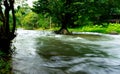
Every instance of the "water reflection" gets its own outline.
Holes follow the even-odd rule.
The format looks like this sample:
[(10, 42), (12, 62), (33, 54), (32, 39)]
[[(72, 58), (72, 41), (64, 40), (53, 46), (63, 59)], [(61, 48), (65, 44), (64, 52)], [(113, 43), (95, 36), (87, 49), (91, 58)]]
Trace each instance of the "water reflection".
[(17, 74), (119, 74), (120, 72), (120, 54), (119, 47), (120, 43), (117, 42), (120, 41), (119, 35), (110, 35), (85, 33), (81, 33), (73, 35), (56, 35), (50, 32), (46, 31), (34, 31), (22, 30), (18, 31), (18, 37), (16, 38), (16, 42), (13, 44), (16, 46), (16, 50), (17, 54), (14, 56), (13, 57), (13, 61), (14, 73)]

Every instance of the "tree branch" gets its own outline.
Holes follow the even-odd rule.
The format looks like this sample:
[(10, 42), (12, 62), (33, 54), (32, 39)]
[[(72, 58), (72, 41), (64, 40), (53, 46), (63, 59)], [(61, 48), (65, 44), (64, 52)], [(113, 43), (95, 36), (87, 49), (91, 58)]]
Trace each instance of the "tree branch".
[(5, 20), (4, 15), (2, 9), (1, 3), (0, 5), (0, 21), (4, 22), (4, 18)]

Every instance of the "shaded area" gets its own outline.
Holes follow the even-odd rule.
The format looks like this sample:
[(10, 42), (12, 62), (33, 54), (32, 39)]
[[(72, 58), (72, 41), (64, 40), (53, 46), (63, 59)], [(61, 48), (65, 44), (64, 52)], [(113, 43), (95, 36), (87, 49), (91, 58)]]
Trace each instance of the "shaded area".
[[(0, 46), (0, 49), (2, 49), (2, 50), (0, 50), (0, 74), (12, 74), (12, 66), (11, 63), (12, 63), (11, 57), (12, 58), (12, 53), (14, 52), (12, 50), (14, 49), (10, 48), (10, 45), (8, 47), (6, 43), (4, 46), (2, 46), (2, 48), (1, 48), (1, 46)], [(8, 43), (9, 45), (10, 43)], [(4, 43), (2, 44), (3, 45)], [(0, 45), (1, 45), (1, 44)], [(6, 51), (7, 50), (7, 51)]]
[[(63, 42), (63, 41), (60, 40), (55, 38), (53, 38), (49, 37), (51, 38), (45, 37), (43, 38), (41, 38), (36, 41), (40, 41), (37, 45), (38, 45), (37, 50), (38, 48), (38, 52), (41, 56), (41, 54), (45, 56), (47, 57), (45, 58), (55, 56), (66, 56), (70, 57), (74, 56), (81, 57), (85, 57), (86, 54), (92, 54), (91, 57), (93, 54), (93, 58), (95, 56), (98, 56), (103, 57), (101, 56), (105, 57), (109, 55), (105, 52), (97, 49), (98, 48), (102, 47), (101, 46), (96, 44), (92, 44), (79, 42), (73, 42), (69, 40), (67, 42), (67, 40)], [(41, 42), (41, 41), (45, 41), (42, 43)], [(40, 45), (43, 44), (42, 46)]]

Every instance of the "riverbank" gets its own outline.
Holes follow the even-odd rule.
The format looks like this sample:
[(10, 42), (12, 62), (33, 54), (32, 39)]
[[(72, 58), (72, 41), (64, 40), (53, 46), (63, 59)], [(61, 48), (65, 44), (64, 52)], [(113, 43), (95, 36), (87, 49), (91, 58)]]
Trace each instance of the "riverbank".
[(12, 74), (11, 61), (10, 57), (7, 57), (4, 53), (0, 51), (0, 74)]
[[(72, 32), (94, 32), (108, 34), (116, 34), (114, 35), (119, 34), (120, 34), (120, 24), (114, 23), (110, 23), (110, 24), (96, 25), (88, 25), (81, 27), (72, 28), (68, 28), (69, 31)], [(53, 30), (51, 31), (56, 31), (60, 29), (60, 27), (44, 28), (40, 28), (42, 27), (38, 28), (34, 28), (33, 30), (51, 30), (49, 31)], [(26, 29), (28, 28), (23, 27), (19, 27), (19, 28)]]
[(120, 34), (120, 24), (114, 24), (116, 23), (112, 24), (112, 23), (108, 25), (91, 25), (93, 26), (90, 25), (79, 28), (73, 28), (75, 29), (70, 28), (69, 31), (78, 32), (95, 32), (107, 34)]
[[(81, 27), (75, 28), (69, 28), (67, 29), (71, 32), (94, 32), (108, 34), (113, 34), (117, 35), (115, 34), (120, 34), (120, 24), (112, 23), (108, 24), (100, 25), (89, 25)], [(53, 30), (54, 31), (59, 30), (59, 27), (55, 27), (57, 28), (46, 29), (40, 28), (36, 30)]]

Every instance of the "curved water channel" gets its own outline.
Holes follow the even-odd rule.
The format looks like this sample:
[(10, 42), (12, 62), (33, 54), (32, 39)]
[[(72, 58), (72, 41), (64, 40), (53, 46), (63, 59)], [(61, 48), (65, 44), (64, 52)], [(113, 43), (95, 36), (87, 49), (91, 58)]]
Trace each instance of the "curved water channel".
[(18, 29), (17, 32), (18, 34), (13, 43), (14, 47), (16, 48), (15, 53), (13, 56), (13, 70), (14, 74), (119, 74), (120, 72), (120, 47), (119, 49), (120, 43), (120, 35), (113, 35), (94, 33), (89, 33), (85, 32), (75, 33), (75, 35), (57, 35), (49, 31), (42, 31), (24, 30)]

